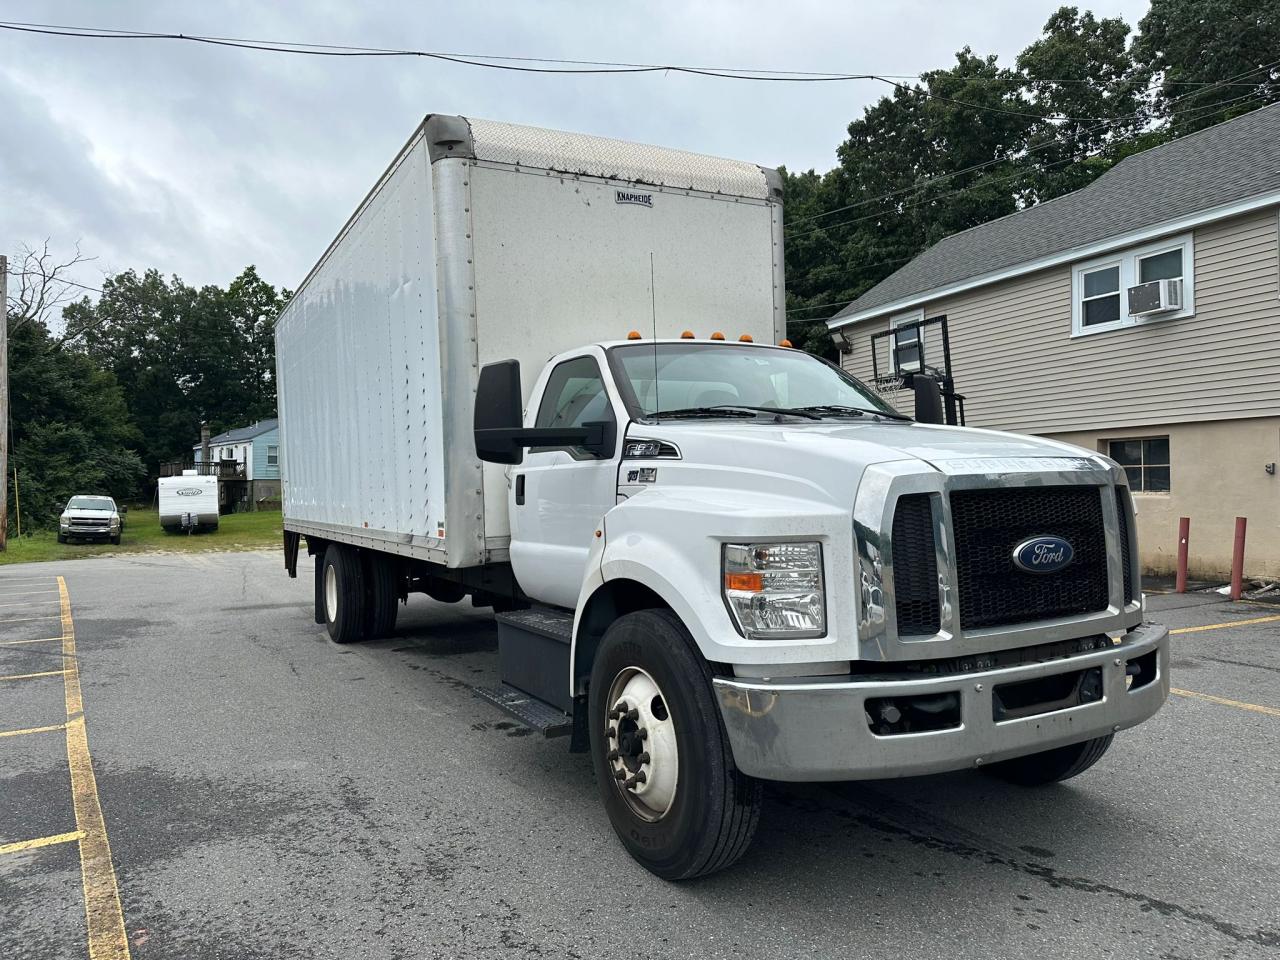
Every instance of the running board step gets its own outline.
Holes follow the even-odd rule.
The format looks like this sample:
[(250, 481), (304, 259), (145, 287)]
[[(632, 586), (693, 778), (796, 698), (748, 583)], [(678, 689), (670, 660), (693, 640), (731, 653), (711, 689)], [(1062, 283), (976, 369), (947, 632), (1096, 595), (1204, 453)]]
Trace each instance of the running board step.
[(570, 735), (572, 728), (572, 718), (556, 707), (532, 696), (505, 683), (501, 683), (494, 689), (474, 687), (474, 693), (526, 726), (541, 734), (548, 739)]

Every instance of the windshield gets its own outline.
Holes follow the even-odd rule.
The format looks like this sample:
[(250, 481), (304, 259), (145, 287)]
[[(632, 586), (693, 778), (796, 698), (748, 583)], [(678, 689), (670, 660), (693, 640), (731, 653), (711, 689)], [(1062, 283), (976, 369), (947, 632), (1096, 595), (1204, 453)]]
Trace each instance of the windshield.
[(68, 510), (73, 509), (110, 511), (114, 509), (114, 503), (110, 498), (99, 497), (77, 496), (70, 499), (67, 506)]
[(845, 408), (900, 417), (898, 413), (857, 380), (827, 362), (798, 350), (718, 343), (631, 343), (609, 349), (610, 363), (632, 418), (651, 417), (666, 412), (725, 406), (772, 409)]

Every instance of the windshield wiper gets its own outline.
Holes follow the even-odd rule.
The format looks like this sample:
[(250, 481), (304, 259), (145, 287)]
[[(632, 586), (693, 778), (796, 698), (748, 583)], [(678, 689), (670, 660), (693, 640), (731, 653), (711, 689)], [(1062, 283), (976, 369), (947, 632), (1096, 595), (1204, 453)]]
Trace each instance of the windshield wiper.
[(709, 406), (683, 408), (659, 411), (651, 416), (658, 419), (665, 418), (682, 418), (728, 416), (754, 416), (758, 414), (789, 415), (815, 420), (821, 419), (821, 415), (804, 409), (765, 407), (736, 404), (720, 404)]
[(827, 404), (823, 405), (810, 405), (797, 409), (810, 412), (843, 415), (865, 416), (869, 415), (904, 421), (912, 421), (911, 417), (905, 415), (877, 410), (871, 410), (836, 404)]

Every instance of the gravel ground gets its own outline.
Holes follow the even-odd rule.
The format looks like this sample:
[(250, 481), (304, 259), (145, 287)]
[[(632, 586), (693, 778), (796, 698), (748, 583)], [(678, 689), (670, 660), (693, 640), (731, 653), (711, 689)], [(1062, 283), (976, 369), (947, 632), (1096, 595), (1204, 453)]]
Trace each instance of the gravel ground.
[[(487, 613), (413, 597), (392, 640), (342, 649), (312, 622), (309, 560), (290, 582), (276, 553), (122, 557), (4, 567), (0, 578), (0, 676), (61, 669), (60, 643), (8, 644), (59, 635), (56, 576), (64, 576), (74, 618), (89, 745), (133, 958), (655, 957), (1161, 957), (1275, 957), (1280, 942), (1280, 620), (1175, 635), (1172, 685), (1213, 699), (1176, 694), (1154, 720), (1121, 736), (1102, 763), (1069, 784), (1026, 791), (971, 773), (868, 784), (771, 786), (756, 843), (734, 869), (696, 882), (668, 885), (635, 866), (615, 840), (594, 792), (589, 761), (506, 720), (470, 692), (496, 680), (495, 630)], [(0, 958), (46, 960), (88, 956), (79, 844), (67, 842), (0, 855)], [(56, 732), (0, 738), (0, 846), (76, 830), (66, 740)], [(0, 681), (0, 731), (61, 723), (66, 718), (61, 677)], [(1178, 629), (1277, 615), (1275, 607), (1232, 605), (1215, 596), (1151, 596), (1150, 616)]]

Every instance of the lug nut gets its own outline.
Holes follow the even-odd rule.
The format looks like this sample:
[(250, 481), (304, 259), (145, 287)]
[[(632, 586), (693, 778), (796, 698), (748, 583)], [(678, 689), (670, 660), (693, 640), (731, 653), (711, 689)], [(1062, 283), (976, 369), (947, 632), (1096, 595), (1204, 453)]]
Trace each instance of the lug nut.
[(639, 718), (638, 710), (634, 708), (626, 710), (625, 717), (630, 720), (635, 720)]
[(638, 771), (632, 779), (639, 783), (647, 783), (647, 774), (643, 771)]
[(619, 759), (620, 755), (618, 750), (615, 749), (608, 752), (607, 758), (612, 761)]
[(641, 764), (646, 764), (650, 762), (651, 758), (649, 752), (642, 752), (636, 757), (637, 761)]
[(609, 727), (606, 731), (606, 735), (610, 738), (617, 738), (617, 731), (615, 727)]
[(627, 775), (624, 770), (615, 770), (613, 774), (616, 780), (621, 780), (625, 779)]
[(636, 735), (640, 740), (647, 740), (648, 736), (647, 729), (642, 727), (637, 730)]

